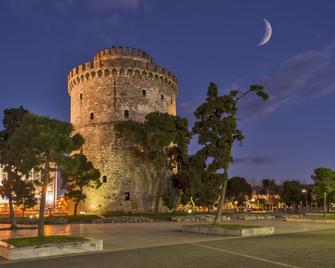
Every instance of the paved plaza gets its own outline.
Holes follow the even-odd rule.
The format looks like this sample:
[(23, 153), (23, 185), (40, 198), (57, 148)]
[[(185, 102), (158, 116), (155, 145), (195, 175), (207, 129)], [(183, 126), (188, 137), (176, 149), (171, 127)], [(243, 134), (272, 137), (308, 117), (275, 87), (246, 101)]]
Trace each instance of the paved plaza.
[[(272, 236), (247, 238), (225, 237), (201, 234), (183, 233), (179, 231), (181, 223), (166, 222), (154, 223), (132, 224), (83, 224), (60, 226), (47, 226), (47, 234), (65, 234), (80, 235), (105, 240), (105, 249), (103, 253), (52, 258), (21, 262), (14, 262), (10, 263), (5, 261), (0, 262), (5, 267), (46, 267), (50, 268), (55, 267), (97, 267), (101, 268), (106, 267), (334, 267), (335, 259), (335, 226), (331, 224), (297, 223), (289, 223), (279, 220), (270, 220), (268, 221), (257, 221), (257, 224), (276, 226), (276, 235)], [(36, 230), (20, 230), (15, 232), (5, 231), (0, 231), (1, 239), (12, 236), (26, 236), (35, 235)]]

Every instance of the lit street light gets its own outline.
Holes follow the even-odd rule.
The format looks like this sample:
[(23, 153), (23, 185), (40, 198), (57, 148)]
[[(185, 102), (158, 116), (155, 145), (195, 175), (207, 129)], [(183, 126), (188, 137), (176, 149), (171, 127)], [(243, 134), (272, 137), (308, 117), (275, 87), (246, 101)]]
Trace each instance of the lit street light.
[(302, 193), (306, 194), (305, 195), (305, 205), (307, 209), (307, 190), (306, 189), (302, 189)]

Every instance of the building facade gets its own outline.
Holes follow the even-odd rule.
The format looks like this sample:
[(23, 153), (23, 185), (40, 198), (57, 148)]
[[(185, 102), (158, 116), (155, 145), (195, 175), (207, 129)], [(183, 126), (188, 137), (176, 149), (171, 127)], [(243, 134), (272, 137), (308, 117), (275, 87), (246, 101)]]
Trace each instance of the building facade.
[[(51, 172), (50, 177), (52, 178), (48, 186), (46, 197), (46, 204), (47, 208), (53, 209), (56, 207), (57, 195), (57, 190), (58, 172)], [(41, 176), (41, 172), (32, 170), (29, 173), (29, 177), (25, 179), (27, 179), (31, 181), (40, 181)], [(8, 212), (8, 200), (4, 198), (0, 197), (0, 213), (4, 213)], [(2, 180), (7, 178), (7, 174), (4, 170), (1, 164), (0, 167), (0, 186), (2, 181)], [(40, 189), (36, 188), (36, 197), (39, 198), (40, 193)]]
[(73, 69), (68, 76), (68, 90), (71, 100), (71, 123), (75, 126), (75, 131), (83, 136), (85, 141), (82, 151), (101, 173), (102, 186), (98, 189), (86, 189), (87, 198), (83, 208), (88, 212), (131, 211), (151, 211), (154, 197), (154, 184), (150, 176), (150, 168), (132, 155), (125, 144), (117, 138), (114, 128), (116, 123), (123, 120), (133, 120), (142, 122), (147, 114), (156, 111), (176, 115), (176, 99), (178, 92), (178, 83), (176, 77), (168, 70), (157, 65), (151, 56), (139, 49), (124, 47), (113, 48), (100, 51), (94, 57), (93, 62), (88, 62)]

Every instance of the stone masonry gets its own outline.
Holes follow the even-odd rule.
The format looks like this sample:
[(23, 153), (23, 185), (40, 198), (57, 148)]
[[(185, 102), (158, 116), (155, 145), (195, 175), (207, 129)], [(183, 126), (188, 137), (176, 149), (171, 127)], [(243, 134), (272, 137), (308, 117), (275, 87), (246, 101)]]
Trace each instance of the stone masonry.
[(71, 98), (71, 122), (74, 126), (76, 131), (84, 137), (85, 141), (82, 151), (101, 173), (102, 186), (98, 189), (90, 189), (86, 191), (87, 197), (84, 205), (87, 212), (101, 213), (112, 211), (150, 211), (152, 207), (152, 201), (154, 197), (154, 185), (149, 176), (150, 168), (135, 157), (127, 150), (127, 146), (117, 139), (114, 129), (114, 125), (121, 120), (130, 120), (143, 121), (147, 114), (154, 111), (165, 112), (176, 115), (176, 98), (178, 91), (178, 83), (176, 78), (171, 72), (155, 63), (151, 56), (139, 49), (124, 47), (114, 47), (110, 49), (104, 49), (95, 55), (93, 62), (88, 62), (73, 69), (68, 76), (68, 92)]

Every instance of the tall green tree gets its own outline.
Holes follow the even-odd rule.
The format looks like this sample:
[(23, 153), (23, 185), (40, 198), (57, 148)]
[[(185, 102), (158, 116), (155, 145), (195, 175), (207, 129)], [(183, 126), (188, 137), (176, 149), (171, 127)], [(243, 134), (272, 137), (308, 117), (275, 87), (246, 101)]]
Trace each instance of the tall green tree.
[(267, 194), (271, 194), (272, 195), (278, 193), (279, 189), (278, 185), (276, 184), (275, 180), (267, 179), (263, 179), (262, 182), (262, 191)]
[(32, 181), (26, 180), (27, 179), (23, 180), (18, 180), (15, 186), (15, 194), (16, 192), (15, 201), (15, 205), (21, 208), (22, 212), (22, 217), (24, 217), (24, 212), (25, 214), (26, 209), (33, 208), (37, 205), (37, 198), (35, 194), (36, 189)]
[(66, 190), (64, 197), (74, 200), (74, 215), (77, 215), (78, 204), (82, 201), (86, 199), (86, 195), (84, 192), (85, 188), (89, 187), (94, 188), (99, 188), (101, 185), (100, 177), (100, 173), (98, 169), (94, 168), (93, 164), (87, 159), (85, 155), (80, 154), (78, 155), (74, 155), (66, 159), (64, 163), (60, 168), (61, 175), (62, 179), (62, 188)]
[(173, 146), (169, 147), (170, 168), (174, 171), (171, 182), (172, 187), (174, 191), (178, 194), (185, 194), (190, 187), (190, 182), (194, 171), (193, 166), (193, 157), (189, 155), (189, 145), (191, 137), (191, 134), (188, 130), (188, 125), (187, 120), (179, 117), (175, 117), (176, 131), (176, 136)]
[(0, 131), (0, 163), (6, 173), (6, 177), (2, 179), (2, 185), (0, 188), (0, 195), (8, 200), (10, 215), (11, 229), (17, 229), (17, 227), (14, 209), (15, 190), (17, 185), (21, 179), (22, 175), (26, 170), (21, 170), (21, 162), (22, 154), (18, 154), (14, 155), (9, 152), (8, 140), (12, 137), (15, 132), (20, 125), (22, 121), (23, 116), (29, 112), (21, 106), (22, 107), (17, 108), (13, 108), (4, 110), (3, 122), (4, 130)]
[(326, 214), (328, 203), (327, 199), (328, 195), (333, 194), (335, 191), (335, 171), (329, 168), (321, 167), (314, 170), (314, 174), (311, 177), (314, 182), (313, 190), (316, 195), (320, 198), (323, 198), (323, 206), (324, 216), (326, 216)]
[(220, 176), (205, 171), (201, 177), (200, 178), (200, 184), (197, 188), (196, 187), (197, 191), (195, 195), (195, 203), (201, 206), (207, 207), (208, 212), (210, 212), (215, 202), (218, 200), (220, 188)]
[(217, 85), (211, 82), (208, 88), (206, 101), (198, 107), (194, 113), (196, 120), (192, 132), (198, 136), (198, 142), (202, 147), (197, 154), (201, 158), (206, 160), (208, 172), (220, 177), (220, 183), (221, 187), (220, 198), (215, 223), (220, 223), (222, 214), (228, 178), (228, 172), (233, 160), (232, 152), (233, 146), (236, 141), (242, 141), (244, 138), (242, 131), (237, 128), (237, 121), (238, 103), (247, 96), (253, 93), (260, 97), (264, 100), (268, 100), (268, 95), (264, 92), (263, 87), (257, 85), (253, 85), (245, 92), (240, 92), (236, 90), (232, 90), (227, 95), (219, 96)]
[(227, 199), (231, 200), (233, 202), (238, 202), (238, 205), (243, 205), (246, 200), (245, 196), (249, 196), (252, 194), (252, 190), (251, 185), (247, 182), (245, 178), (241, 177), (233, 177), (228, 180), (227, 187), (227, 194), (226, 192)]
[(154, 211), (159, 212), (160, 202), (164, 189), (168, 183), (167, 178), (171, 177), (168, 172), (172, 172), (175, 167), (176, 169), (176, 161), (184, 151), (190, 139), (190, 134), (187, 127), (187, 120), (182, 118), (165, 113), (154, 112), (147, 115), (144, 122), (137, 122), (132, 120), (120, 122), (115, 126), (118, 133), (118, 137), (122, 138), (128, 141), (129, 146), (133, 151), (138, 159), (140, 159), (146, 163), (152, 164), (154, 172), (154, 177), (153, 181), (155, 185)]
[(295, 210), (298, 210), (298, 207), (300, 203), (303, 199), (302, 186), (299, 181), (293, 180), (288, 180), (283, 183), (283, 187), (282, 198), (286, 205), (295, 207)]
[(200, 178), (197, 172), (202, 170), (198, 167), (198, 163), (195, 163), (196, 158), (188, 154), (188, 148), (190, 137), (190, 133), (185, 131), (181, 133), (187, 134), (188, 135), (179, 139), (180, 143), (171, 147), (169, 151), (169, 156), (172, 161), (170, 161), (173, 172), (171, 175), (169, 184), (167, 188), (163, 193), (163, 197), (164, 205), (171, 209), (175, 208), (179, 203), (185, 204), (194, 202), (193, 198), (195, 197), (198, 182)]
[(219, 187), (219, 176), (216, 174), (209, 173), (206, 168), (205, 160), (200, 158), (196, 155), (192, 155), (187, 157), (186, 164), (182, 166), (174, 176), (173, 179), (174, 187), (180, 190), (181, 197), (180, 202), (185, 205), (191, 203), (194, 205), (206, 207), (209, 213), (214, 204), (218, 200), (219, 194), (218, 195)]
[(74, 150), (78, 150), (83, 143), (83, 138), (79, 135), (72, 135), (74, 129), (71, 124), (47, 117), (36, 115), (29, 113), (24, 116), (20, 125), (8, 141), (10, 154), (15, 154), (18, 152), (25, 152), (25, 157), (22, 161), (26, 168), (38, 168), (41, 172), (41, 178), (39, 183), (41, 188), (40, 195), (40, 203), (38, 227), (38, 237), (44, 237), (44, 225), (47, 187), (51, 180), (51, 172), (55, 171), (58, 165), (62, 164), (68, 155)]
[(185, 205), (189, 204), (203, 206), (207, 207), (209, 211), (218, 197), (217, 191), (215, 186), (217, 186), (216, 180), (217, 178), (211, 174), (209, 174), (205, 168), (204, 162), (196, 156), (183, 154), (180, 158), (174, 161), (178, 163), (178, 167), (175, 172), (172, 176), (171, 181), (172, 186), (168, 189), (175, 194), (167, 194), (172, 200), (173, 204), (177, 205), (175, 196), (178, 194), (180, 198), (177, 201)]

